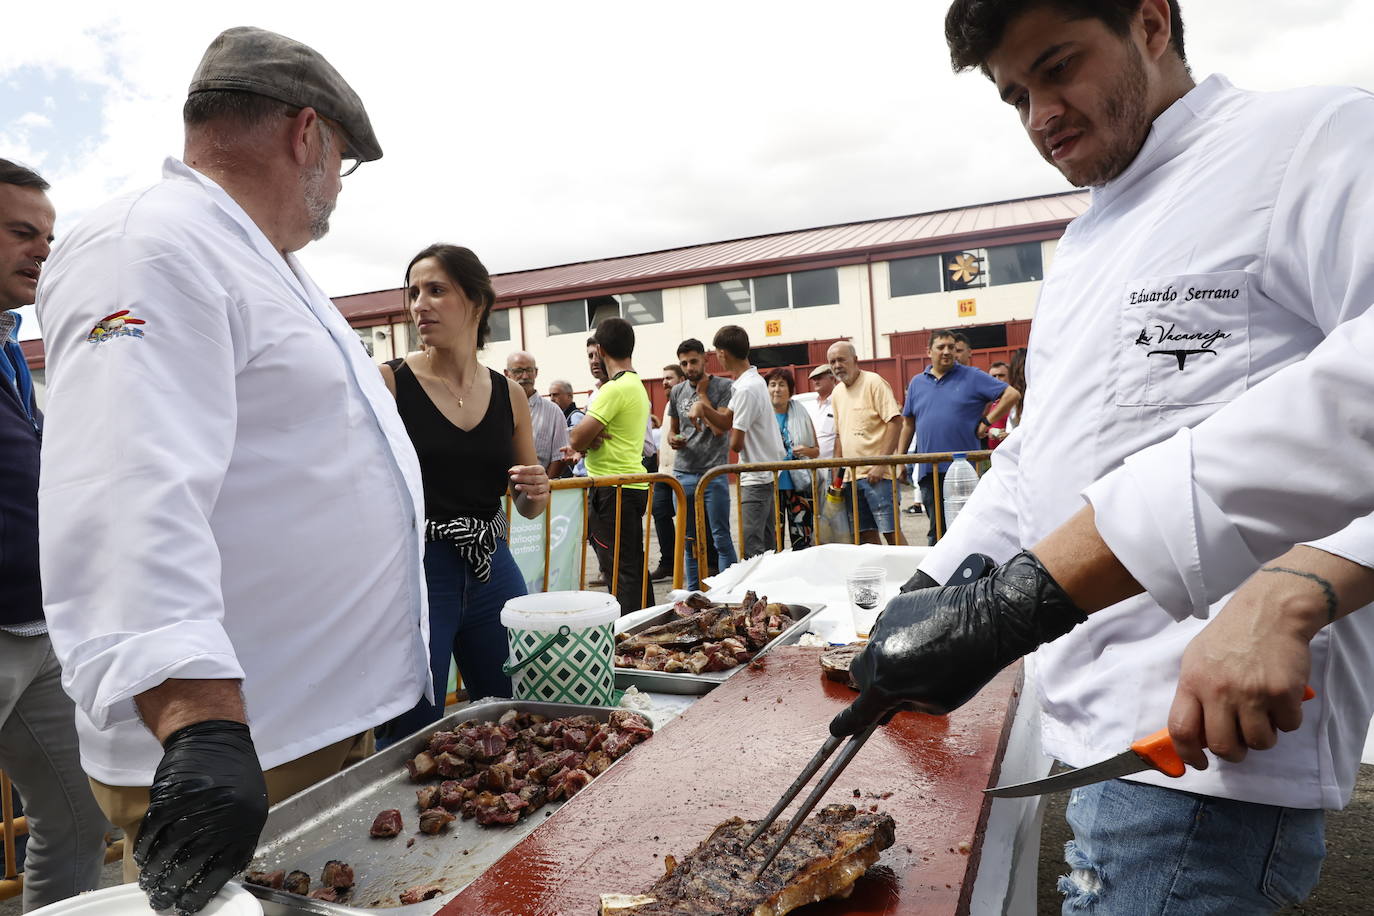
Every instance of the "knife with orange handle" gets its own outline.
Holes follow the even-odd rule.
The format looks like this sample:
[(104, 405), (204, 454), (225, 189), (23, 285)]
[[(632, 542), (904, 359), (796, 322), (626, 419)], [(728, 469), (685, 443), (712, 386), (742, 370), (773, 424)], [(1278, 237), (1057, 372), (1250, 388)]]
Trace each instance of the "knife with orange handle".
[[(1166, 728), (1134, 742), (1125, 752), (1101, 762), (1084, 767), (1069, 770), (1044, 778), (1024, 783), (985, 789), (985, 794), (996, 797), (1017, 798), (1068, 790), (1152, 769), (1176, 779), (1185, 773), (1185, 764), (1178, 755)], [(1316, 696), (1313, 688), (1306, 686), (1302, 700), (1307, 701)]]

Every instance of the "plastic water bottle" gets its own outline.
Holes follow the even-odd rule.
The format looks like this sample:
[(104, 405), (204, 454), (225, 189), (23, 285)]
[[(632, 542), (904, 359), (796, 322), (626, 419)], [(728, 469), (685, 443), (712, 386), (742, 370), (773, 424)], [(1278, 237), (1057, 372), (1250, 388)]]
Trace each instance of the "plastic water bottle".
[(974, 491), (979, 479), (975, 470), (967, 460), (965, 453), (954, 453), (952, 462), (942, 480), (943, 490), (944, 530), (948, 531)]

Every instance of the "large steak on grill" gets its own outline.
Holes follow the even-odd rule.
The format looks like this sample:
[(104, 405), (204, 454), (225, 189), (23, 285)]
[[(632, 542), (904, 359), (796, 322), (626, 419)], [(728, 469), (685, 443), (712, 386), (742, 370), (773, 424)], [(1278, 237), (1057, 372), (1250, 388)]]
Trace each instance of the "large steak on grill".
[(758, 881), (753, 878), (756, 869), (786, 827), (787, 818), (781, 818), (745, 852), (740, 850), (757, 823), (735, 818), (725, 821), (681, 863), (665, 856), (668, 873), (640, 895), (602, 894), (601, 916), (780, 916), (806, 904), (851, 893), (854, 882), (877, 860), (881, 851), (894, 843), (895, 827), (892, 817), (884, 813), (858, 813), (853, 805), (830, 805), (802, 825)]

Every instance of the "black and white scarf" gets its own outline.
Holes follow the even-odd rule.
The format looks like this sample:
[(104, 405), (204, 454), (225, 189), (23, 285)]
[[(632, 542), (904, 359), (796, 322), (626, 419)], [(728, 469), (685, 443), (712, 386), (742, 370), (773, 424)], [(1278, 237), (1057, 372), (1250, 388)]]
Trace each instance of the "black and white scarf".
[(428, 521), (426, 527), (426, 541), (448, 540), (452, 543), (460, 557), (468, 561), (479, 581), (488, 582), (491, 574), (491, 558), (500, 541), (507, 537), (509, 525), (505, 513), (499, 510), (492, 519), (486, 521), (470, 517), (459, 517), (444, 522)]

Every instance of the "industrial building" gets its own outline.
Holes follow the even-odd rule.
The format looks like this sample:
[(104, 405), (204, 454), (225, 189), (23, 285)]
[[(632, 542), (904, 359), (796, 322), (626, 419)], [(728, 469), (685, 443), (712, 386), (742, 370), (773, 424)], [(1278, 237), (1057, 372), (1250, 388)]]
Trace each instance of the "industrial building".
[[(1088, 208), (1088, 192), (1070, 192), (869, 221), (856, 222), (494, 275), (497, 297), (484, 362), (501, 370), (510, 351), (530, 350), (539, 361), (541, 385), (562, 377), (582, 392), (592, 387), (585, 360), (585, 339), (601, 317), (618, 314), (636, 324), (636, 363), (658, 410), (664, 401), (656, 380), (683, 338), (696, 337), (708, 344), (718, 327), (737, 323), (749, 331), (756, 365), (810, 367), (823, 360), (829, 344), (839, 339), (853, 340), (864, 366), (888, 378), (900, 400), (910, 376), (924, 369), (930, 330), (953, 326), (965, 331), (974, 349), (974, 364), (983, 367), (1025, 345), (1044, 272), (1068, 223)], [(420, 348), (408, 317), (400, 288), (337, 297), (334, 301), (378, 363)], [(25, 341), (25, 351), (39, 387), (44, 379), (41, 341)], [(797, 372), (798, 391), (809, 390), (805, 372)]]

